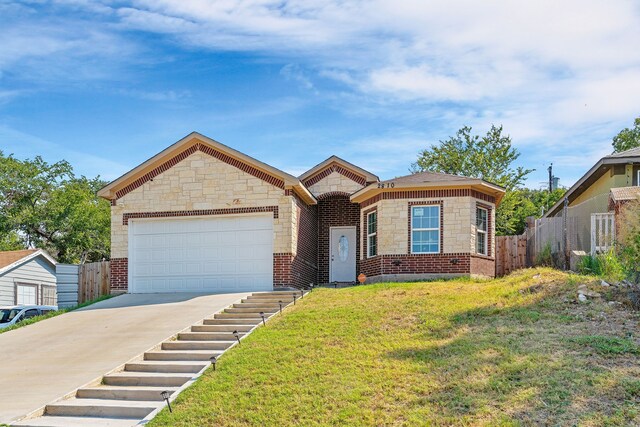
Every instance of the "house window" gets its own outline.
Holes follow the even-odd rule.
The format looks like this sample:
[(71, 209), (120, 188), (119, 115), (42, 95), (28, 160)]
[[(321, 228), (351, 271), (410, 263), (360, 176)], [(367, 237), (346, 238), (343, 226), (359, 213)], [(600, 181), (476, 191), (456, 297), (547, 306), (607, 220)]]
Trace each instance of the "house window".
[(43, 305), (56, 306), (56, 287), (46, 285), (42, 285), (41, 290), (41, 304)]
[(37, 305), (37, 285), (25, 284), (16, 284), (16, 305)]
[(373, 257), (377, 255), (377, 212), (375, 211), (367, 214), (367, 257)]
[(478, 254), (487, 255), (488, 243), (488, 209), (478, 207), (476, 210), (476, 251)]
[(411, 253), (417, 254), (436, 253), (440, 252), (440, 205), (429, 205), (427, 206), (412, 206), (411, 211)]

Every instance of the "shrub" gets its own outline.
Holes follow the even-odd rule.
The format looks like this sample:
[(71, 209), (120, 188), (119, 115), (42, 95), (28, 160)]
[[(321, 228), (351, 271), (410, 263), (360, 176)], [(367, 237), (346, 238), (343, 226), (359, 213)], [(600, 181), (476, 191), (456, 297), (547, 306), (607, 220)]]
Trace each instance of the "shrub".
[(640, 283), (640, 200), (631, 202), (624, 206), (619, 213), (617, 232), (618, 231), (617, 241), (619, 248), (619, 252), (622, 263), (629, 277), (637, 283)]
[(578, 265), (578, 273), (585, 274), (594, 275), (602, 278), (608, 281), (615, 282), (622, 280), (625, 276), (625, 268), (613, 249), (605, 253), (594, 256), (586, 256), (581, 259)]
[(553, 267), (554, 265), (552, 254), (551, 244), (547, 243), (540, 252), (536, 255), (535, 264), (538, 266), (542, 266)]

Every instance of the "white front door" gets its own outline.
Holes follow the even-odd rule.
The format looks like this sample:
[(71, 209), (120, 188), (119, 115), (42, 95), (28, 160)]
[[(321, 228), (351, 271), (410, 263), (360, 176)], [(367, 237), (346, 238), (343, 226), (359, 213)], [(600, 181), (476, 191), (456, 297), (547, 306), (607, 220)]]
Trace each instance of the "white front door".
[(356, 279), (356, 227), (331, 227), (330, 232), (330, 282), (354, 282)]
[(271, 214), (187, 218), (153, 219), (137, 219), (129, 221), (129, 293), (184, 292), (222, 292), (267, 291), (273, 290), (273, 218)]

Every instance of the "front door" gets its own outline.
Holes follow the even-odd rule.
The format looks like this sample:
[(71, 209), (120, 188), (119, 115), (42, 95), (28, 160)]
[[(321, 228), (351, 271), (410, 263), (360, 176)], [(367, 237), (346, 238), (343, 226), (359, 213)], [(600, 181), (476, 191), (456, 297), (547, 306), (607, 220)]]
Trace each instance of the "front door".
[(330, 282), (355, 282), (356, 278), (356, 227), (331, 227), (330, 232)]

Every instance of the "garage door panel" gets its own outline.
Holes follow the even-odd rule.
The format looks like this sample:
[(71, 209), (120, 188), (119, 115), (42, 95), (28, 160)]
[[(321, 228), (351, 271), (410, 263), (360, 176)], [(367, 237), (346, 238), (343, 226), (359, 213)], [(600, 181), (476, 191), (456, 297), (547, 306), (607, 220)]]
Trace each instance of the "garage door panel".
[(170, 219), (164, 220), (136, 220), (129, 223), (131, 236), (129, 261), (131, 274), (131, 292), (178, 292), (183, 291), (214, 292), (260, 290), (271, 290), (273, 285), (272, 279), (273, 267), (273, 217), (244, 215), (231, 217)]

